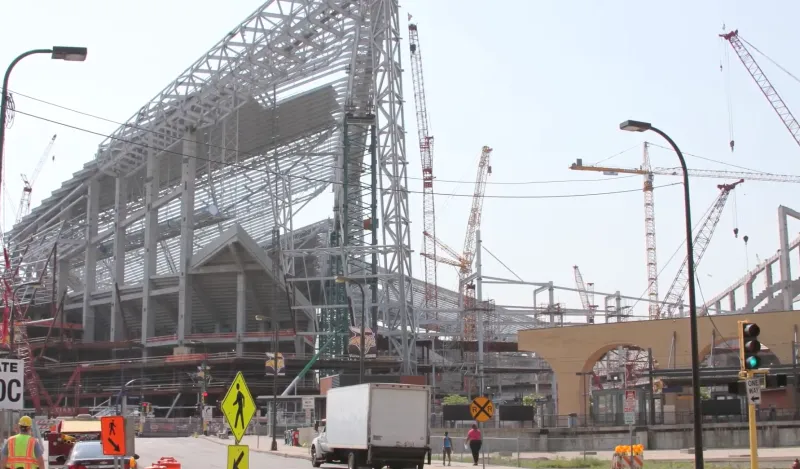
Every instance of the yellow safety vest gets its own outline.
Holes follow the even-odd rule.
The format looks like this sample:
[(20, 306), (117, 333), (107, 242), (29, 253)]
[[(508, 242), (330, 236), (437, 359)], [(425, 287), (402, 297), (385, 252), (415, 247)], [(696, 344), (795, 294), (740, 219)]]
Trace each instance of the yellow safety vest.
[(136, 460), (132, 457), (131, 456), (129, 463), (129, 468), (131, 469), (135, 469), (138, 467), (137, 464)]
[(6, 468), (11, 469), (39, 469), (35, 454), (35, 448), (36, 440), (29, 435), (25, 434), (19, 434), (8, 438), (8, 455)]

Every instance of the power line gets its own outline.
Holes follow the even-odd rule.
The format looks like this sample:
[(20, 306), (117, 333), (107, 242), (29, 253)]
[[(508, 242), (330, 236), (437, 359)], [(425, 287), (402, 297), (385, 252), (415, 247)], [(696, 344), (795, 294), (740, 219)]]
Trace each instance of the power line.
[[(151, 129), (131, 125), (66, 106), (22, 93), (10, 90), (16, 95), (44, 104), (77, 114), (106, 122), (128, 127), (133, 129), (160, 135), (160, 133)], [(550, 180), (508, 181), (487, 181), (487, 184), (498, 185), (525, 185), (548, 184), (570, 183), (583, 182), (600, 182), (611, 181), (633, 177), (638, 177), (638, 175), (627, 175), (623, 176), (606, 177), (594, 179), (572, 179)], [(250, 156), (257, 156), (245, 151), (238, 150), (218, 145), (206, 144), (210, 147), (219, 149), (239, 155)], [(452, 183), (456, 184), (469, 183), (474, 183), (474, 181), (466, 181), (435, 178), (435, 182), (440, 183)], [(621, 152), (615, 154), (600, 161), (602, 162), (631, 150), (634, 146)], [(423, 178), (409, 176), (408, 179), (415, 180), (423, 180)], [(178, 137), (177, 141), (185, 141), (186, 139)]]
[[(277, 175), (274, 171), (267, 168), (261, 168), (241, 163), (218, 161), (195, 155), (189, 155), (176, 151), (156, 147), (143, 143), (131, 141), (51, 119), (18, 110), (18, 114), (44, 121), (60, 126), (133, 145), (183, 157), (193, 158), (197, 160), (213, 163), (225, 166), (255, 171), (263, 171)], [(501, 199), (555, 199), (588, 197), (620, 194), (637, 192), (641, 192), (641, 188), (601, 192), (566, 194), (534, 195), (485, 195), (484, 198)], [(345, 183), (299, 175), (288, 174), (283, 176), (314, 182), (343, 185)], [(475, 194), (456, 194), (434, 193), (434, 195), (472, 198)], [(668, 187), (683, 184), (679, 182), (654, 186), (655, 189)], [(407, 190), (408, 193), (422, 194), (422, 191)]]

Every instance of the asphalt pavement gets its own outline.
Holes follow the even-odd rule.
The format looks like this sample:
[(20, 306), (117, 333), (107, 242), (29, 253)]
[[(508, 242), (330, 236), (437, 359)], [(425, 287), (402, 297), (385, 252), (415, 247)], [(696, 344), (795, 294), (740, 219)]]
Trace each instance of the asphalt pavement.
[[(212, 443), (202, 438), (136, 438), (136, 452), (140, 455), (139, 466), (144, 469), (164, 456), (171, 456), (180, 461), (182, 469), (227, 469), (227, 446)], [(291, 458), (271, 455), (251, 450), (249, 454), (249, 469), (311, 469), (311, 464), (308, 460)], [(335, 468), (344, 466), (326, 465), (324, 467)]]

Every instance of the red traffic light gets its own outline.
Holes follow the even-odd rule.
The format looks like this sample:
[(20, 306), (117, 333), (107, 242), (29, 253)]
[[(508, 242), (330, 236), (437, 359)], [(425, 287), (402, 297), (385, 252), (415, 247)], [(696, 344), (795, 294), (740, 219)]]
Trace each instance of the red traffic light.
[(757, 337), (760, 333), (760, 329), (758, 325), (753, 323), (749, 323), (744, 325), (742, 329), (744, 337), (748, 338), (749, 337)]
[(208, 392), (203, 392), (203, 397), (208, 397)]

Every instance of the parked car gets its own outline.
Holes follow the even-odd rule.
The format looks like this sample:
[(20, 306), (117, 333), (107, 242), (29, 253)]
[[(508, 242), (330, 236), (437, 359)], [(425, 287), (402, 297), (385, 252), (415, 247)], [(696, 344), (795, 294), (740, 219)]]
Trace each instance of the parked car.
[[(103, 453), (101, 441), (79, 441), (73, 446), (65, 465), (67, 469), (95, 469), (113, 467), (113, 457), (104, 455)], [(130, 469), (130, 457), (125, 457), (124, 462), (123, 469)], [(140, 456), (134, 455), (134, 459), (138, 460)]]

